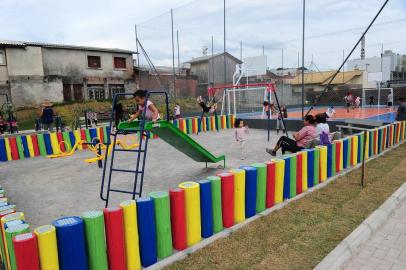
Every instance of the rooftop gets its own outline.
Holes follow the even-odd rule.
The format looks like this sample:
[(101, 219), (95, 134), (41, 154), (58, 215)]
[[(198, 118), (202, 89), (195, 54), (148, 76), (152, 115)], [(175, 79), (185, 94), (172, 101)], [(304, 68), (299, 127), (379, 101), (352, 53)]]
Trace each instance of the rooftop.
[[(186, 62), (187, 63), (195, 63), (209, 61), (209, 60), (217, 57), (225, 55), (223, 54), (225, 53), (219, 53), (211, 55), (210, 55), (194, 58)], [(233, 59), (236, 62), (240, 64), (243, 63), (242, 61), (230, 54), (231, 53), (225, 52), (226, 56)]]
[[(304, 80), (305, 84), (316, 84), (327, 85), (330, 80), (332, 77), (336, 72), (337, 71), (324, 71), (322, 72), (312, 72), (304, 73)], [(357, 76), (361, 76), (364, 72), (360, 70), (353, 70), (355, 71), (351, 71), (341, 72), (337, 74), (337, 75), (331, 83), (332, 84), (338, 84), (347, 83)], [(301, 85), (302, 83), (302, 73), (298, 73), (294, 78), (287, 82), (293, 85)]]
[(2, 40), (0, 38), (0, 47), (22, 47), (31, 46), (47, 48), (63, 49), (80, 50), (88, 51), (107, 52), (111, 52), (127, 54), (136, 54), (136, 52), (129, 50), (122, 49), (116, 48), (103, 48), (99, 47), (83, 46), (72, 45), (60, 44), (45, 43), (35, 42), (24, 42), (20, 41)]

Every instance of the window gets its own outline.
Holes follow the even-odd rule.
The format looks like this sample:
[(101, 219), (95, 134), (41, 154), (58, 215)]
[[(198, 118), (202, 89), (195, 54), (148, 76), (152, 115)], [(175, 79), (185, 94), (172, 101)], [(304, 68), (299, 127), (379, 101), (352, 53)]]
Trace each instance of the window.
[(5, 58), (5, 54), (3, 50), (0, 50), (0, 65), (2, 65), (6, 64)]
[(88, 86), (88, 98), (94, 100), (101, 100), (105, 99), (105, 93), (103, 85), (92, 85)]
[(119, 69), (126, 69), (126, 58), (122, 57), (114, 57), (114, 68)]
[(113, 98), (114, 96), (114, 94), (125, 93), (125, 90), (124, 85), (116, 84), (118, 85), (110, 85), (110, 97)]
[(88, 62), (88, 67), (91, 68), (101, 68), (101, 63), (100, 56), (87, 56)]

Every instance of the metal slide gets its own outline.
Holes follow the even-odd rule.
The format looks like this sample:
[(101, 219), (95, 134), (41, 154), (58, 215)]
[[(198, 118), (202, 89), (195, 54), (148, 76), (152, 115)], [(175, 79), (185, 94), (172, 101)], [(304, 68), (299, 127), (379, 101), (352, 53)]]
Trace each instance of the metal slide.
[[(155, 123), (151, 122), (146, 122), (144, 128), (146, 131), (150, 131), (154, 134), (158, 135), (160, 139), (161, 139), (189, 157), (195, 161), (199, 162), (212, 163), (216, 163), (222, 161), (224, 162), (224, 168), (225, 166), (225, 157), (224, 155), (216, 157), (189, 136), (180, 130), (170, 122), (166, 120), (160, 120)], [(126, 122), (121, 122), (119, 125), (119, 129), (123, 131), (133, 131), (139, 128), (139, 121), (135, 121), (130, 123)]]

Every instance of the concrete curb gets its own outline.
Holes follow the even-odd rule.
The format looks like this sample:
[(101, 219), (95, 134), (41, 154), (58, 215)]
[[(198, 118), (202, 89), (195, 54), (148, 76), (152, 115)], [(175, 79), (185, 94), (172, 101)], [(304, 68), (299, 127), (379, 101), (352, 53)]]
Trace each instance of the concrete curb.
[(385, 202), (366, 219), (348, 236), (333, 250), (313, 269), (319, 270), (330, 269), (341, 269), (346, 262), (357, 252), (361, 245), (367, 241), (379, 228), (383, 224), (387, 221), (388, 218), (406, 197), (406, 182), (401, 187), (394, 192)]
[[(156, 270), (161, 269), (187, 257), (191, 254), (203, 248), (219, 239), (227, 237), (239, 229), (260, 218), (270, 215), (272, 212), (277, 211), (283, 208), (291, 202), (298, 200), (319, 189), (323, 188), (338, 178), (347, 174), (361, 167), (362, 164), (358, 164), (335, 175), (324, 182), (319, 184), (316, 186), (311, 188), (299, 195), (291, 199), (286, 200), (242, 222), (213, 235), (212, 237), (204, 239), (198, 243), (182, 251), (176, 251), (171, 256), (159, 261), (153, 265), (143, 269), (148, 270)], [(338, 258), (331, 262), (337, 261), (339, 259), (343, 260), (340, 265), (344, 263), (352, 255), (352, 251), (347, 242), (343, 243), (348, 237), (343, 241), (321, 262), (323, 262), (332, 254), (332, 258)], [(362, 244), (365, 241), (364, 238), (368, 239), (372, 232), (372, 228), (380, 225), (385, 219), (378, 217), (365, 224), (360, 224), (365, 226), (366, 233), (362, 230), (360, 233), (363, 237), (355, 236), (356, 243)], [(370, 157), (366, 162), (371, 161), (398, 147), (400, 145), (396, 145), (373, 157)], [(390, 199), (397, 193), (397, 198), (405, 198), (406, 196), (406, 183), (401, 187), (404, 187), (404, 191), (397, 191), (392, 195)], [(393, 204), (392, 200), (392, 203), (384, 204), (379, 208), (383, 211), (382, 207), (386, 204), (386, 208), (396, 207), (397, 203)], [(352, 244), (351, 246), (354, 251), (356, 247)], [(329, 267), (324, 268), (317, 268), (320, 269), (332, 269)], [(398, 203), (399, 199), (396, 200)]]

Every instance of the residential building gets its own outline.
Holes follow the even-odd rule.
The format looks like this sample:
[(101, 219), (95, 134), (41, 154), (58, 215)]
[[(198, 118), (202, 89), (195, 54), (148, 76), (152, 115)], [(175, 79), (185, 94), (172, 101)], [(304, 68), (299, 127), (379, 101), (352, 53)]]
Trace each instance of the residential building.
[(18, 107), (38, 105), (46, 98), (54, 102), (64, 102), (79, 101), (91, 99), (108, 99), (115, 93), (132, 92), (135, 88), (133, 76), (133, 51), (126, 50), (55, 44), (9, 41), (0, 41), (0, 92), (9, 94), (14, 105)]
[[(198, 91), (200, 95), (206, 95), (208, 87), (212, 85), (216, 86), (220, 85), (229, 84), (233, 84), (233, 76), (236, 69), (236, 64), (242, 64), (242, 61), (227, 52), (225, 54), (223, 53), (214, 54), (213, 56), (209, 55), (191, 59), (184, 64), (184, 67), (190, 68), (191, 75), (195, 75), (198, 76)], [(224, 56), (226, 60), (226, 75), (224, 75)]]
[(141, 66), (139, 67), (134, 67), (134, 80), (140, 89), (151, 90), (163, 90), (175, 95), (177, 97), (196, 97), (197, 94), (198, 78), (196, 75), (191, 75), (189, 69), (181, 68), (175, 68), (176, 79), (175, 82), (175, 92), (174, 89), (174, 83), (173, 68), (171, 67), (157, 66), (155, 71), (148, 66)]
[(378, 74), (382, 71), (382, 76), (379, 75), (377, 78), (382, 77), (382, 82), (386, 82), (394, 79), (397, 75), (393, 73), (406, 72), (406, 55), (402, 55), (395, 53), (390, 50), (386, 50), (380, 57), (371, 57), (363, 59), (355, 59), (347, 61), (347, 70), (363, 70), (368, 72), (370, 77), (375, 77), (373, 73)]

